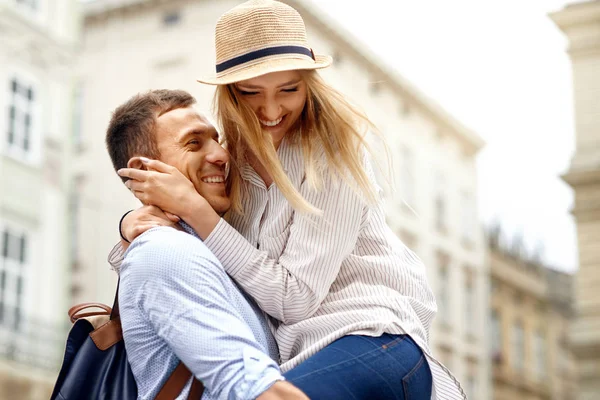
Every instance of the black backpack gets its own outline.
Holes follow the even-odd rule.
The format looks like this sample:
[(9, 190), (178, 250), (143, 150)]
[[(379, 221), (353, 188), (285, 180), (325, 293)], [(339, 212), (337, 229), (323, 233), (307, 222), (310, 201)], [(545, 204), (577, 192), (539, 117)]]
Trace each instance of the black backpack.
[[(113, 308), (100, 303), (85, 303), (74, 306), (68, 312), (70, 319), (74, 324), (69, 333), (66, 344), (64, 360), (50, 400), (137, 400), (137, 387), (128, 361), (124, 344), (118, 306), (118, 285)], [(192, 374), (184, 364), (180, 363), (160, 390), (155, 400), (173, 400), (180, 394)], [(194, 378), (188, 400), (197, 400), (201, 398), (204, 388), (201, 382)], [(110, 316), (108, 321), (97, 328), (84, 318), (94, 316)], [(82, 312), (87, 309), (99, 309), (102, 311)]]

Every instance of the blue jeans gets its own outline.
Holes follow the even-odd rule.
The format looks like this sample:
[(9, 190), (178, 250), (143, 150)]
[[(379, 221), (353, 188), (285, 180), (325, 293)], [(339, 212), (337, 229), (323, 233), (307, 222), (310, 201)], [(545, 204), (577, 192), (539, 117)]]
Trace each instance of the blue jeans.
[(426, 358), (420, 349), (408, 335), (395, 335), (385, 334), (379, 337), (351, 335), (340, 338), (311, 357), (295, 368), (284, 374), (285, 378), (303, 391), (310, 399), (343, 400), (357, 399), (374, 400), (430, 400), (432, 389), (432, 377)]

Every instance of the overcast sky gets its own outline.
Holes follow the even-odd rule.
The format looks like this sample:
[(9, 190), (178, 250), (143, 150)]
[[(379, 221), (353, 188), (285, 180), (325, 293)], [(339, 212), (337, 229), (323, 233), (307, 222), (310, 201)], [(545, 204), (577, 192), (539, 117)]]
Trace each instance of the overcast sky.
[(566, 49), (567, 40), (547, 15), (569, 3), (563, 0), (372, 0), (353, 3), (347, 0), (312, 0), (421, 90), (440, 104), (459, 120), (482, 136), (488, 142), (478, 159), (481, 215), (485, 222), (499, 217), (510, 232), (522, 232), (531, 248), (539, 241), (544, 243), (546, 261), (560, 269), (573, 270), (577, 264), (575, 226), (569, 211), (573, 200), (572, 191), (558, 176), (567, 170), (574, 148), (574, 132), (571, 69)]

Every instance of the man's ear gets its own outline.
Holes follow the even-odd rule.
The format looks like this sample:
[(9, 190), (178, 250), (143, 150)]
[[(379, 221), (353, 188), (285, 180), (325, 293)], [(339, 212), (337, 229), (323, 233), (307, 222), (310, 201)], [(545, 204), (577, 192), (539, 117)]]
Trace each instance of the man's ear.
[(131, 158), (130, 159), (127, 164), (127, 167), (130, 168), (143, 170), (147, 170), (147, 168), (145, 164), (141, 162), (141, 157), (136, 156)]

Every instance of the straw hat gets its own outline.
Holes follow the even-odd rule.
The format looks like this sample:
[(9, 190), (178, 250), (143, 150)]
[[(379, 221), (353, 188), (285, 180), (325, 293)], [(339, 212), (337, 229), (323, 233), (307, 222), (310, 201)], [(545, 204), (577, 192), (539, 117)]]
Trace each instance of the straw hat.
[(216, 57), (216, 74), (198, 79), (202, 83), (217, 85), (228, 84), (252, 78), (272, 72), (305, 69), (318, 69), (328, 67), (332, 61), (331, 56), (315, 55), (307, 42), (304, 21), (296, 10), (289, 6), (280, 2), (271, 0), (250, 0), (228, 11), (220, 17), (217, 23), (215, 33)]

